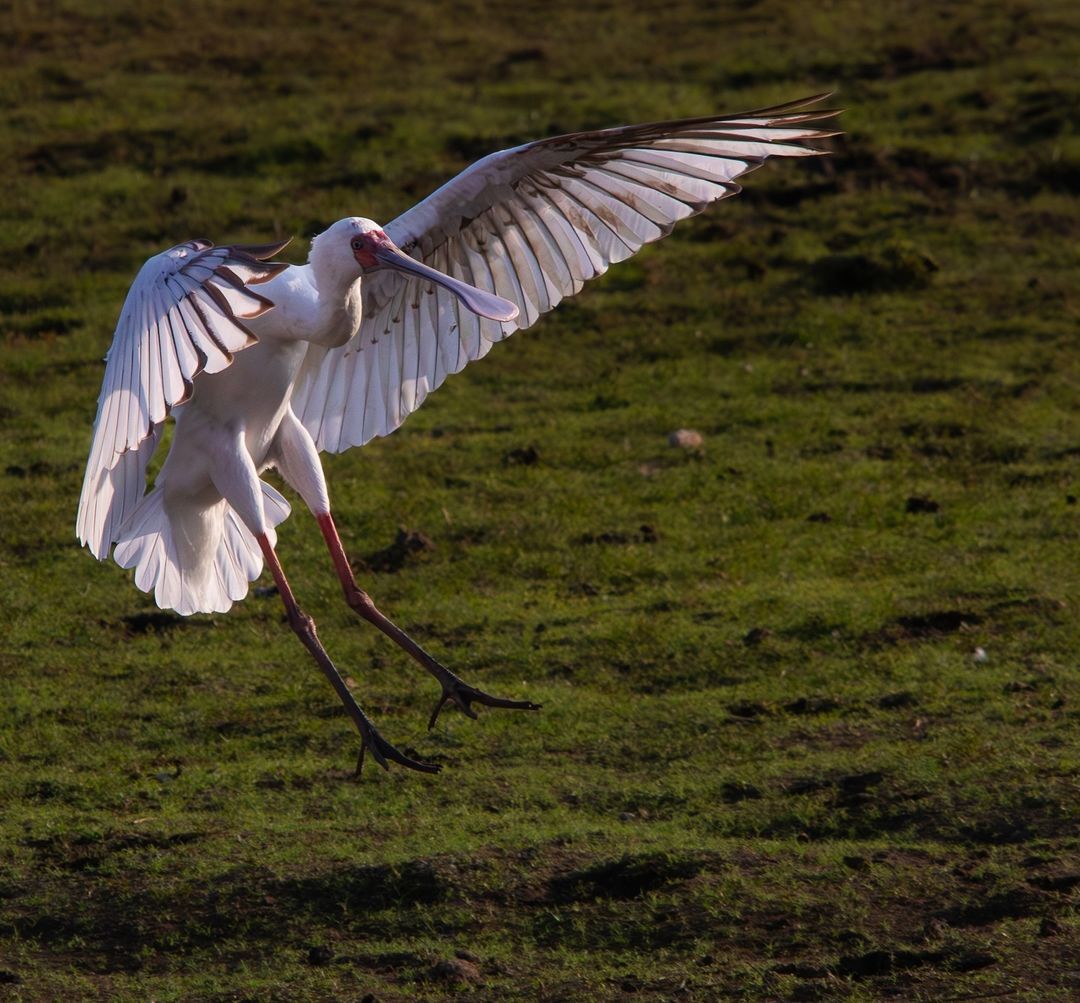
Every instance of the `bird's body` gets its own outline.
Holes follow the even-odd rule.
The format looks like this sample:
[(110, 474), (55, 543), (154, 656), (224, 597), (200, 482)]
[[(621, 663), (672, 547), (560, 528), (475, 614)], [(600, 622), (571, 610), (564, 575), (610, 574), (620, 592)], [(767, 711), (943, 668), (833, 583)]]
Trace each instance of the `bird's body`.
[[(78, 536), (103, 560), (115, 543), (114, 557), (161, 606), (184, 614), (228, 610), (268, 563), (294, 629), (334, 685), (376, 758), (430, 771), (387, 744), (356, 705), (294, 598), (274, 551), (274, 528), (290, 513), (287, 501), (259, 475), (274, 466), (316, 516), (350, 605), (420, 661), (443, 685), (442, 704), (451, 699), (470, 715), (472, 702), (527, 709), (536, 705), (492, 697), (463, 683), (383, 616), (357, 586), (335, 530), (318, 451), (338, 451), (393, 431), (441, 381), (517, 329), (529, 325), (608, 266), (670, 231), (675, 222), (738, 190), (733, 179), (772, 155), (801, 156), (818, 152), (800, 143), (829, 135), (805, 125), (832, 113), (804, 111), (807, 101), (739, 116), (671, 122), (560, 137), (492, 154), (383, 229), (369, 220), (348, 216), (315, 238), (305, 266), (265, 263), (284, 246), (219, 247), (195, 240), (154, 256), (142, 268), (125, 303), (108, 361), (77, 523)], [(152, 489), (145, 492), (146, 469), (168, 415), (177, 422), (170, 450)]]

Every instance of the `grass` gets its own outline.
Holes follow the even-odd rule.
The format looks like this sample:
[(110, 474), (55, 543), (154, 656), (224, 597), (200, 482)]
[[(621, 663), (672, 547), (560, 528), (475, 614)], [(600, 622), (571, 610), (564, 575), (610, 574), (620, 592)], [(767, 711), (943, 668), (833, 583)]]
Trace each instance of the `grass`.
[[(1080, 254), (1077, 16), (1060, 4), (972, 2), (887, 8), (865, 2), (482, 5), (311, 5), (306, 11), (241, 1), (230, 5), (16, 4), (6, 8), (0, 126), (0, 609), (0, 993), (17, 1000), (810, 1000), (1073, 999), (1080, 978), (1078, 808), (1077, 335)], [(285, 627), (277, 597), (253, 595), (224, 617), (162, 615), (117, 566), (96, 564), (73, 541), (73, 519), (106, 346), (126, 287), (146, 256), (190, 236), (250, 242), (297, 234), (289, 260), (302, 261), (310, 235), (347, 212), (388, 220), (485, 151), (551, 132), (762, 105), (835, 88), (847, 134), (826, 162), (767, 165), (740, 196), (689, 222), (448, 383), (395, 435), (325, 461), (343, 539), (369, 560), (405, 526), (434, 543), (398, 569), (364, 576), (377, 602), (471, 682), (545, 704), (540, 715), (446, 715), (425, 733), (432, 684), (344, 608), (314, 527), (298, 505), (279, 533), (282, 558), (323, 639), (388, 738), (446, 767), (437, 779), (373, 769), (351, 781), (357, 741), (333, 696)], [(703, 434), (701, 450), (670, 448), (667, 433), (686, 426)]]

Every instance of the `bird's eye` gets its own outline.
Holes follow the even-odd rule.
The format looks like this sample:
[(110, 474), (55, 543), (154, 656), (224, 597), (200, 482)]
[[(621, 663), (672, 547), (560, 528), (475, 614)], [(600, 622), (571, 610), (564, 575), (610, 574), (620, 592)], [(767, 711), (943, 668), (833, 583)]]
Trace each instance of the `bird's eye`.
[(363, 241), (358, 238), (352, 240), (351, 245), (354, 250), (360, 250), (364, 245)]

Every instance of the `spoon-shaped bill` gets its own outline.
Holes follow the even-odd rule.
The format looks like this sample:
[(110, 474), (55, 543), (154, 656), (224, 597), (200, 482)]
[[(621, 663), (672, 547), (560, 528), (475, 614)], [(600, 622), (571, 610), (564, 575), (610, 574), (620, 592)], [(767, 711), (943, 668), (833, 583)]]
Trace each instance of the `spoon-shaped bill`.
[(471, 311), (477, 315), (501, 322), (514, 320), (519, 314), (518, 307), (508, 300), (468, 284), (430, 267), (408, 256), (391, 242), (387, 240), (374, 249), (374, 256), (380, 265), (415, 275), (438, 284), (452, 293)]

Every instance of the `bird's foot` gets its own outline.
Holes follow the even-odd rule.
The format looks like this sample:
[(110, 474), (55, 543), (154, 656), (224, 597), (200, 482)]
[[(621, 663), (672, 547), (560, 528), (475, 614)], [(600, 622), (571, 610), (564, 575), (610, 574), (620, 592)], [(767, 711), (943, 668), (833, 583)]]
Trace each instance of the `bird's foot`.
[(430, 773), (437, 773), (441, 771), (441, 766), (417, 761), (403, 754), (394, 746), (383, 738), (368, 718), (362, 712), (356, 723), (361, 736), (361, 746), (355, 774), (358, 779), (361, 775), (366, 751), (370, 750), (372, 756), (377, 763), (385, 769), (389, 771), (389, 761), (395, 762), (402, 766), (419, 772)]
[(470, 704), (475, 703), (491, 707), (534, 711), (541, 709), (541, 705), (530, 701), (514, 700), (493, 696), (466, 683), (458, 676), (443, 666), (439, 666), (439, 671), (435, 673), (442, 686), (442, 693), (434, 708), (429, 721), (429, 730), (433, 728), (442, 709), (450, 700), (464, 713), (475, 720), (478, 716)]

